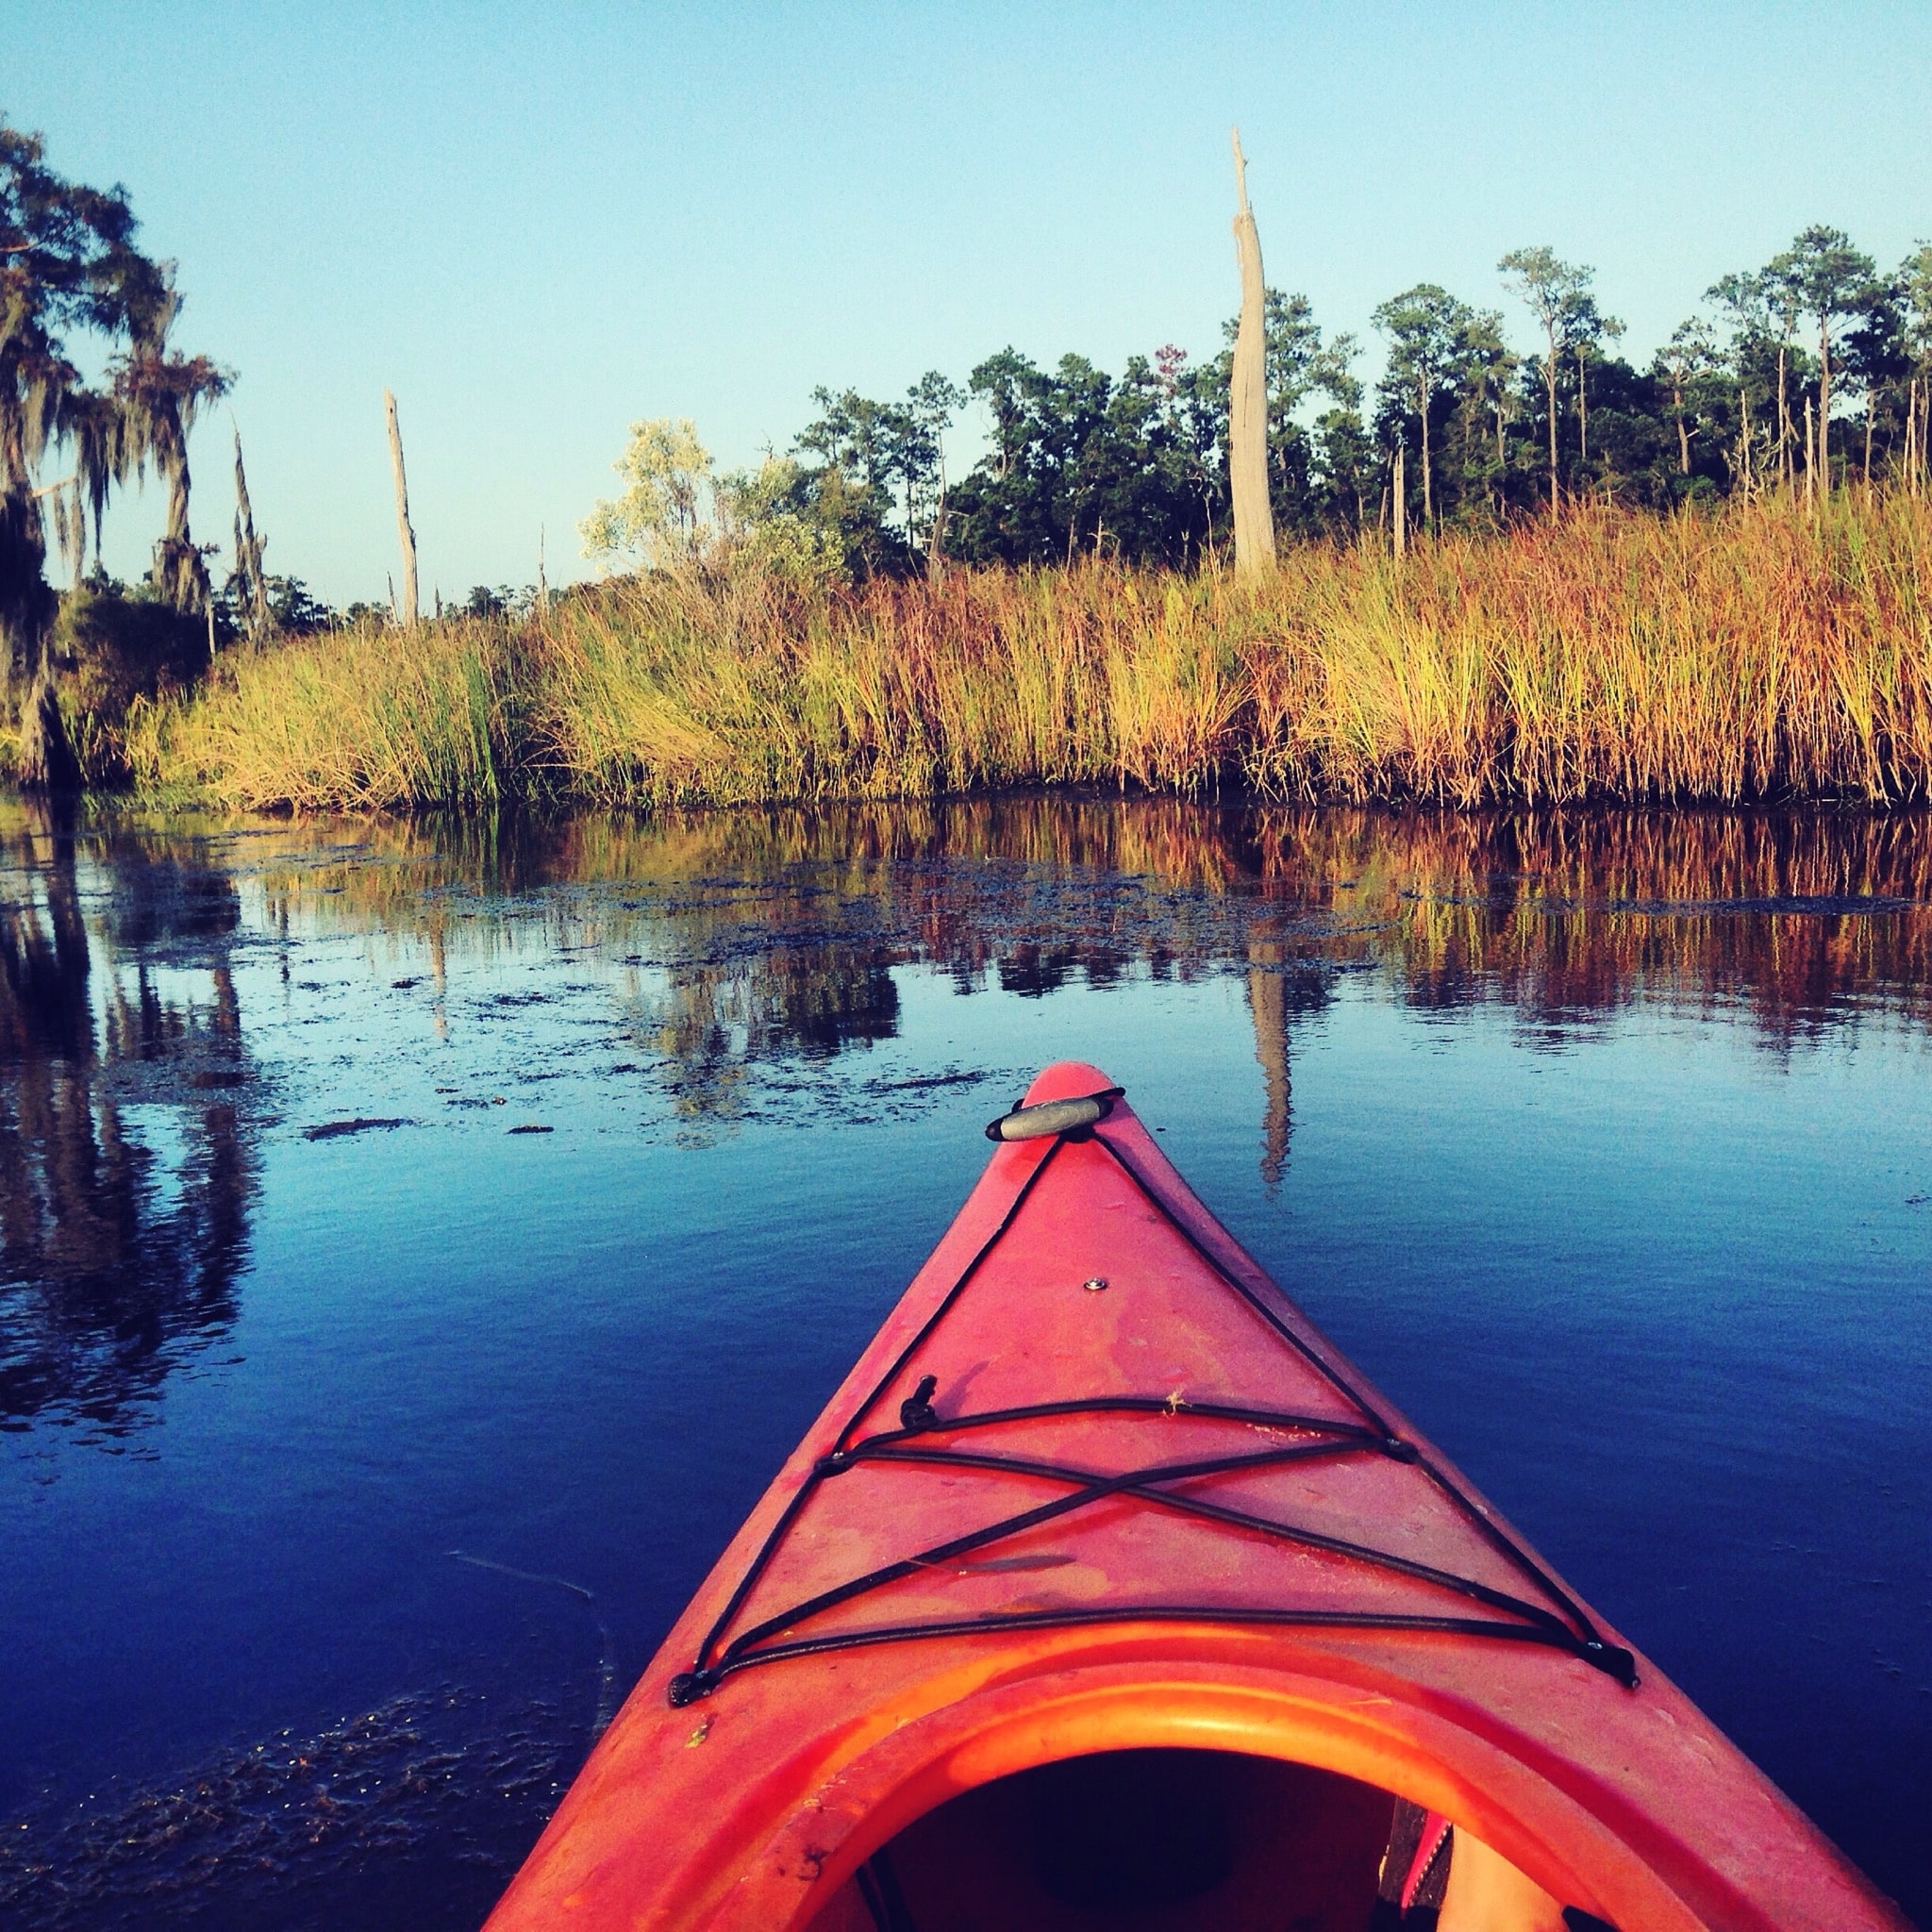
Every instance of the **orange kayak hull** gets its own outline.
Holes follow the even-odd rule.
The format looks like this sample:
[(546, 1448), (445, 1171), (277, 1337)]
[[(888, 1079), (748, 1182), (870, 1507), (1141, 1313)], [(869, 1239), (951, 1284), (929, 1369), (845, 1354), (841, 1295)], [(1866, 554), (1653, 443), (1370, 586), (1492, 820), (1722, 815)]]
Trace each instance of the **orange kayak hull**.
[[(1370, 1387), (1191, 1194), (1122, 1098), (1067, 1132), (1001, 1143), (958, 1217), (667, 1638), (490, 1921), (490, 1932), (558, 1927), (804, 1932), (862, 1865), (908, 1825), (962, 1793), (1039, 1766), (1103, 1752), (1184, 1746), (1288, 1761), (1355, 1778), (1444, 1815), (1554, 1897), (1627, 1931), (1821, 1932), (1906, 1926), (1898, 1913), (1655, 1667), (1594, 1617), (1419, 1432)], [(1039, 1076), (1028, 1106), (1111, 1093), (1096, 1068), (1063, 1062)]]

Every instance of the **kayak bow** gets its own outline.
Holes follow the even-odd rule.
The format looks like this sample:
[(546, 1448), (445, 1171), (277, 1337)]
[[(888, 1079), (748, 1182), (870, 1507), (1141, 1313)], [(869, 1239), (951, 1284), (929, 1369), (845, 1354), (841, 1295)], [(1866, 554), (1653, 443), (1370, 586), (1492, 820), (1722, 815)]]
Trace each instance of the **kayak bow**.
[(997, 1144), (984, 1176), (907, 1293), (718, 1563), (593, 1754), (490, 1923), (491, 1932), (554, 1926), (856, 1932), (1111, 1924), (1337, 1927), (1416, 1922), (1429, 1872), (1449, 1874), (1441, 1922), (1526, 1932), (1568, 1924), (1734, 1932), (1904, 1926), (1894, 1910), (1682, 1694), (1602, 1622), (1319, 1333), (1192, 1195), (1103, 1074), (1065, 1062), (988, 1131)]

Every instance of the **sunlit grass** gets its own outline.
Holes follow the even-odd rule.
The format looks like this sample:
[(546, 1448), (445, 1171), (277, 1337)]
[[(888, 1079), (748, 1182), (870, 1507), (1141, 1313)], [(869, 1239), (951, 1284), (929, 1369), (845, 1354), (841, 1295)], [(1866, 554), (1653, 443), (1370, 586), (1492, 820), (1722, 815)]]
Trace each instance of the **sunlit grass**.
[(1420, 800), (1451, 805), (1829, 797), (1873, 803), (1925, 800), (1932, 779), (1932, 508), (1845, 496), (1819, 519), (1776, 504), (1664, 521), (1601, 510), (1418, 547), (1402, 564), (1374, 546), (1296, 548), (1263, 588), (1215, 574), (1185, 577), (1089, 563), (1066, 571), (950, 572), (938, 580), (830, 591), (652, 577), (584, 590), (521, 628), (478, 622), (325, 635), (229, 661), (202, 693), (144, 710), (130, 721), (128, 756), (142, 787), (240, 806), (350, 808), (551, 795), (630, 807), (915, 796), (1016, 786), (1108, 785), (1188, 795), (1232, 790), (1274, 799)]
[(250, 657), (232, 657), (198, 694), (138, 707), (128, 720), (125, 756), (141, 790), (164, 797), (201, 796), (225, 805), (365, 808), (419, 802), (495, 802), (524, 789), (530, 739), (519, 708), (533, 680), (516, 638), (503, 626), (459, 621), (426, 627), (411, 639), (370, 627), (336, 632)]

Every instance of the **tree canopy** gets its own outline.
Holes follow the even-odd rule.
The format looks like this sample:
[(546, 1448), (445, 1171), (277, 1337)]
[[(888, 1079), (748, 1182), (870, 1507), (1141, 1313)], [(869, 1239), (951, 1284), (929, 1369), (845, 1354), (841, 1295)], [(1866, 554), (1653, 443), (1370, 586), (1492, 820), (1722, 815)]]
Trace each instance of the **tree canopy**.
[[(1372, 317), (1387, 355), (1372, 394), (1356, 373), (1361, 351), (1352, 335), (1324, 331), (1306, 295), (1271, 288), (1265, 300), (1270, 502), (1278, 531), (1343, 538), (1392, 522), (1398, 474), (1407, 528), (1493, 525), (1577, 500), (1652, 509), (1779, 488), (1924, 476), (1932, 367), (1932, 245), (1922, 244), (1890, 275), (1838, 230), (1817, 225), (1760, 268), (1727, 273), (1646, 362), (1624, 354), (1624, 325), (1599, 304), (1593, 270), (1540, 244), (1507, 251), (1498, 264), (1499, 292), (1515, 298), (1534, 341), (1525, 354), (1509, 347), (1504, 312), (1423, 282), (1379, 304)], [(939, 560), (1038, 565), (1091, 557), (1186, 567), (1223, 555), (1231, 540), (1226, 456), (1232, 320), (1216, 355), (1201, 361), (1169, 343), (1112, 373), (1074, 352), (1046, 367), (1010, 345), (984, 358), (959, 386), (932, 371), (898, 400), (874, 400), (848, 387), (816, 389), (813, 416), (758, 501), (820, 539), (812, 553), (861, 575), (927, 569)], [(967, 418), (977, 423), (984, 451), (963, 473), (945, 464)]]
[[(48, 166), (42, 139), (0, 121), (0, 683), (38, 670), (57, 604), (46, 575), (48, 516), (78, 586), (84, 570), (90, 523), (97, 555), (101, 520), (111, 490), (153, 465), (169, 488), (168, 522), (155, 556), (154, 591), (177, 610), (207, 610), (212, 598), (202, 553), (190, 536), (187, 438), (198, 409), (225, 391), (229, 376), (205, 357), (180, 355), (169, 342), (181, 305), (173, 263), (153, 259), (136, 244), (138, 226), (125, 188), (101, 190), (66, 179)], [(91, 382), (82, 371), (83, 344), (95, 351), (106, 375)]]

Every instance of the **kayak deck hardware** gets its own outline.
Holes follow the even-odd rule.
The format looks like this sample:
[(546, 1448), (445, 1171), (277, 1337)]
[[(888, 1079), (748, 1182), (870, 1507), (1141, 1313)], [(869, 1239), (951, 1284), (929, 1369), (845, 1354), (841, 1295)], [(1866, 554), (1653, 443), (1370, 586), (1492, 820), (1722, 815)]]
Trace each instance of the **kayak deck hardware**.
[(1115, 1101), (1124, 1096), (1124, 1090), (1116, 1086), (1086, 1096), (1042, 1103), (1032, 1107), (1018, 1105), (985, 1127), (986, 1138), (998, 1143), (1052, 1137), (1086, 1139), (1092, 1126), (1109, 1116)]
[(930, 1399), (938, 1388), (938, 1375), (928, 1374), (921, 1378), (912, 1395), (902, 1402), (899, 1409), (903, 1432), (915, 1433), (937, 1426), (939, 1420)]
[[(1539, 1644), (1575, 1657), (1633, 1690), (1639, 1680), (1632, 1653), (1603, 1639), (1583, 1608), (1440, 1468), (1394, 1430), (1367, 1398), (1201, 1239), (1107, 1134), (1094, 1132), (1124, 1091), (1115, 1087), (1083, 1098), (1016, 1108), (985, 1129), (995, 1141), (1052, 1138), (993, 1229), (790, 1498), (699, 1647), (691, 1668), (672, 1677), (666, 1695), (675, 1708), (709, 1695), (729, 1675), (756, 1665), (892, 1642), (1026, 1629), (1149, 1622), (1428, 1632)], [(940, 1378), (927, 1373), (899, 1406), (899, 1428), (858, 1434), (1018, 1218), (1037, 1183), (1066, 1144), (1097, 1144), (1206, 1265), (1336, 1390), (1362, 1419), (1352, 1422), (1164, 1395), (1078, 1397), (985, 1411), (941, 1415), (933, 1405)], [(1492, 1614), (1426, 1614), (1158, 1602), (988, 1612), (964, 1617), (786, 1636), (803, 1623), (924, 1569), (942, 1565), (1116, 1495), (1339, 1557), (1440, 1587)], [(1038, 1479), (1064, 1487), (1062, 1495), (849, 1579), (732, 1634), (742, 1608), (820, 1484), (863, 1461), (906, 1463)], [(1209, 1500), (1174, 1487), (1200, 1478), (1316, 1459), (1372, 1454), (1414, 1466), (1543, 1601), (1540, 1602), (1372, 1546)], [(1180, 1413), (1297, 1435), (1293, 1442), (1106, 1473), (1062, 1462), (920, 1440), (936, 1433), (951, 1438), (1044, 1417), (1106, 1414), (1157, 1418)], [(1083, 1285), (1091, 1291), (1108, 1285), (1097, 1275)]]

